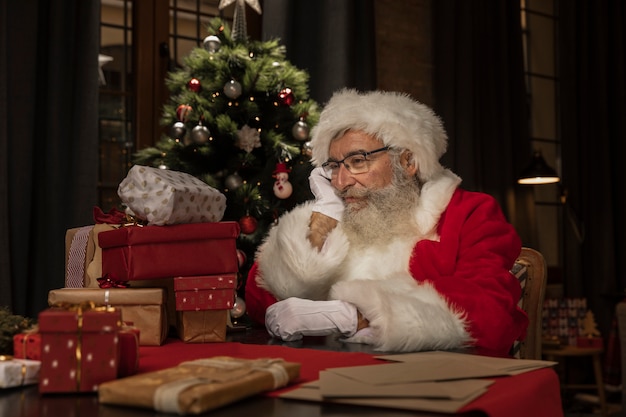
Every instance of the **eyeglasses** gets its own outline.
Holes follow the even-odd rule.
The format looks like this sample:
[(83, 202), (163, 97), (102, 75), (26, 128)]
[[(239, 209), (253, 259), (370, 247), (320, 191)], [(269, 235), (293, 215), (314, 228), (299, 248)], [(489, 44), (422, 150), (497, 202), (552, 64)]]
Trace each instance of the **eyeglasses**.
[(330, 160), (322, 164), (322, 167), (328, 176), (336, 176), (338, 172), (342, 163), (351, 174), (360, 174), (368, 172), (370, 159), (368, 159), (369, 156), (380, 152), (387, 151), (391, 148), (388, 146), (371, 151), (361, 151), (355, 152), (347, 156), (343, 159), (339, 161)]

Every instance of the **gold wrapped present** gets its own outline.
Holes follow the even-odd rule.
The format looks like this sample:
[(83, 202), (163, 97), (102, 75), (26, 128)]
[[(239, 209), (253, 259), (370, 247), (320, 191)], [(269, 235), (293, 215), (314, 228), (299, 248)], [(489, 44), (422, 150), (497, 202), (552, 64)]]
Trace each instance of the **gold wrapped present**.
[(296, 380), (299, 376), (300, 364), (287, 362), (281, 359), (241, 359), (223, 356), (184, 362), (177, 366), (159, 371), (141, 374), (100, 384), (98, 394), (100, 403), (147, 408), (166, 413), (187, 414), (199, 414), (237, 401), (250, 396), (282, 387)]
[(90, 301), (96, 304), (114, 307), (121, 311), (121, 315), (124, 322), (129, 322), (140, 331), (139, 341), (141, 346), (156, 346), (161, 345), (167, 336), (168, 328), (164, 288), (111, 288), (107, 289), (93, 288), (63, 288), (49, 291), (48, 302), (50, 306), (60, 303), (77, 304)]

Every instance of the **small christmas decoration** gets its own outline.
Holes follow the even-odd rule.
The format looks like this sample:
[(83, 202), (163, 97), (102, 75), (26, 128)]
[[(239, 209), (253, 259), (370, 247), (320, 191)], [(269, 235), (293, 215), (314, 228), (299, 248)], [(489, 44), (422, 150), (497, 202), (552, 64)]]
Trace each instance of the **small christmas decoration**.
[(603, 340), (597, 326), (593, 312), (591, 310), (587, 310), (584, 317), (579, 320), (579, 336), (577, 340), (577, 346), (591, 348), (603, 348)]
[(281, 199), (285, 199), (290, 197), (292, 193), (293, 189), (291, 184), (288, 180), (291, 170), (287, 168), (286, 164), (282, 162), (276, 164), (276, 168), (273, 173), (273, 176), (276, 180), (273, 187), (273, 191), (276, 197)]
[(241, 96), (242, 92), (242, 87), (240, 83), (235, 80), (231, 80), (225, 84), (223, 90), (224, 93), (228, 98), (235, 99)]
[(192, 107), (186, 104), (182, 104), (177, 107), (176, 111), (176, 115), (178, 119), (178, 121), (182, 122), (186, 122), (192, 111)]
[(294, 103), (295, 99), (294, 95), (291, 88), (285, 88), (280, 91), (278, 95), (279, 103), (285, 106), (290, 106)]
[(252, 152), (253, 149), (261, 146), (260, 135), (258, 129), (251, 128), (250, 126), (244, 125), (237, 133), (236, 146), (241, 149), (248, 153)]
[(188, 83), (188, 88), (192, 91), (196, 93), (200, 92), (201, 90), (201, 82), (196, 78), (192, 78)]
[(258, 223), (257, 219), (252, 216), (248, 214), (240, 218), (238, 223), (239, 223), (241, 231), (244, 234), (250, 234), (254, 233), (257, 229)]
[(235, 299), (234, 305), (230, 311), (231, 318), (236, 319), (240, 318), (245, 314), (246, 310), (246, 304), (244, 300), (240, 297), (238, 295)]
[(306, 141), (309, 137), (310, 129), (307, 123), (301, 117), (294, 125), (292, 129), (292, 134), (295, 139), (299, 141)]
[(302, 152), (305, 156), (310, 157), (312, 157), (312, 148), (311, 143), (312, 142), (308, 141), (304, 143), (302, 147)]
[(238, 188), (242, 185), (243, 181), (242, 177), (237, 173), (234, 173), (226, 177), (225, 181), (225, 185), (228, 189), (232, 190), (236, 190)]
[(209, 129), (200, 122), (199, 121), (198, 125), (193, 128), (191, 133), (191, 137), (194, 142), (198, 144), (202, 144), (207, 142), (210, 137), (210, 133)]
[(186, 127), (184, 123), (180, 121), (176, 121), (172, 126), (170, 133), (171, 138), (176, 139), (183, 139), (186, 133)]
[(210, 35), (206, 37), (205, 37), (203, 41), (203, 47), (208, 51), (212, 53), (213, 53), (217, 52), (220, 48), (221, 44), (220, 38), (214, 35)]
[(242, 250), (241, 249), (237, 249), (237, 254), (238, 264), (239, 268), (242, 268), (245, 264), (247, 261), (247, 257), (246, 253)]

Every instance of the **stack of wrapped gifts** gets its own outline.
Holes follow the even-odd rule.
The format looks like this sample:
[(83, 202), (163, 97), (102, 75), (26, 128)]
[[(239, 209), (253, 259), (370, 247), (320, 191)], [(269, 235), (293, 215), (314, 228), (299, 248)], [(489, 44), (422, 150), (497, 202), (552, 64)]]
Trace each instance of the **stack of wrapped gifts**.
[(98, 208), (94, 209), (94, 224), (70, 229), (66, 233), (66, 271), (65, 288), (50, 291), (48, 301), (50, 306), (66, 303), (75, 304), (89, 302), (118, 309), (121, 313), (121, 321), (132, 326), (140, 332), (139, 343), (144, 346), (157, 346), (163, 343), (174, 326), (181, 339), (190, 342), (212, 342), (224, 340), (230, 310), (233, 306), (239, 266), (236, 243), (240, 230), (237, 222), (221, 221), (225, 210), (226, 198), (222, 193), (189, 174), (135, 165), (119, 185), (118, 194), (127, 208), (125, 213), (115, 209), (105, 213)]
[[(124, 391), (147, 378), (152, 382), (150, 373), (133, 380), (139, 368), (140, 346), (161, 346), (169, 335), (170, 325), (176, 326), (176, 334), (184, 343), (224, 342), (230, 310), (235, 307), (239, 262), (236, 241), (240, 231), (238, 222), (221, 221), (226, 197), (188, 174), (135, 166), (118, 190), (129, 212), (93, 210), (95, 224), (68, 230), (66, 236), (66, 287), (52, 290), (48, 294), (49, 307), (39, 314), (37, 326), (14, 336), (14, 355), (0, 358), (0, 387), (37, 384), (41, 393), (100, 392), (102, 402), (115, 403), (107, 393), (120, 388)], [(191, 391), (213, 392), (216, 385), (223, 386), (228, 395), (204, 395), (208, 400), (199, 407), (206, 410), (247, 395), (282, 386), (297, 378), (299, 366), (276, 359), (261, 363), (223, 357), (217, 361), (187, 364), (163, 371), (163, 375), (172, 375), (173, 380), (198, 371), (213, 372), (219, 380), (198, 384)], [(274, 381), (277, 368), (285, 378)], [(135, 388), (131, 388), (131, 398), (135, 399)], [(165, 404), (163, 410), (170, 411), (171, 405)]]

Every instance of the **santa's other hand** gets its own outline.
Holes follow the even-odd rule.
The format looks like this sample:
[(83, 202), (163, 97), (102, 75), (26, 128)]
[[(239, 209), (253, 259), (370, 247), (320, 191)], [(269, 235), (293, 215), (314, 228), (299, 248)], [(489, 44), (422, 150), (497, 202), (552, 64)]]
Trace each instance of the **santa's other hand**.
[(265, 317), (266, 328), (272, 336), (280, 338), (284, 341), (293, 341), (298, 340), (305, 336), (323, 336), (333, 334), (340, 334), (346, 337), (353, 336), (357, 329), (357, 309), (353, 304), (339, 300), (317, 301), (293, 297), (278, 302), (272, 305), (267, 309)]

